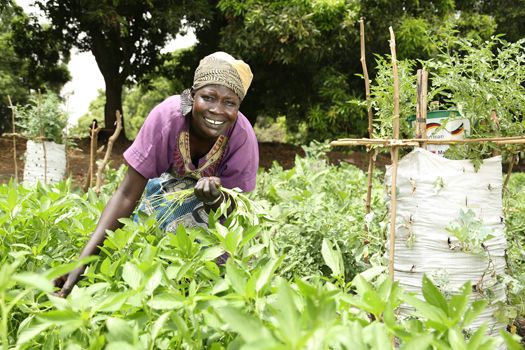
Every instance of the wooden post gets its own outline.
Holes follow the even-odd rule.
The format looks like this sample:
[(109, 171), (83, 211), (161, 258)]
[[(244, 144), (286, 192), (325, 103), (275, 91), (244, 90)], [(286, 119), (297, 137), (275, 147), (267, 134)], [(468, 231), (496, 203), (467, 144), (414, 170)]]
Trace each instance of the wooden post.
[[(428, 72), (424, 69), (419, 69), (417, 72), (417, 93), (416, 116), (416, 139), (422, 139), (420, 138), (426, 139), (427, 135), (426, 134), (427, 105), (428, 76)], [(426, 149), (426, 143), (422, 142), (420, 146)]]
[(9, 106), (11, 110), (12, 113), (11, 118), (12, 123), (13, 143), (13, 158), (14, 162), (15, 178), (15, 182), (19, 183), (18, 182), (18, 168), (17, 159), (16, 138), (15, 117), (15, 108), (12, 103), (12, 101), (9, 95), (6, 97), (8, 98)]
[[(395, 233), (397, 205), (397, 173), (399, 153), (399, 146), (395, 145), (391, 148), (392, 170), (391, 199), (391, 204), (390, 208), (391, 212), (390, 219), (389, 246), (389, 274), (392, 279), (394, 279), (394, 268), (395, 246)], [(393, 70), (394, 96), (393, 128), (393, 136), (394, 140), (399, 139), (399, 102), (400, 98), (398, 70), (396, 53), (395, 38), (392, 26), (389, 27), (390, 35), (390, 45)]]
[[(366, 62), (365, 35), (364, 19), (360, 18), (360, 49), (361, 55), (360, 60), (362, 67), (365, 86), (365, 96), (367, 104), (368, 124), (368, 137), (373, 138), (373, 112), (370, 103), (370, 82)], [(374, 166), (375, 156), (376, 153), (374, 148), (367, 147), (368, 163), (367, 192), (365, 206), (365, 213), (367, 214), (371, 212), (371, 203), (372, 183)], [(369, 231), (368, 224), (365, 224), (365, 228), (367, 236)]]
[(504, 193), (506, 191), (510, 178), (513, 168), (514, 164), (516, 161), (516, 155), (514, 154), (513, 153), (509, 161), (509, 164), (507, 172), (502, 188), (502, 193)]
[(103, 161), (99, 165), (97, 170), (96, 179), (96, 187), (95, 191), (97, 194), (100, 193), (100, 189), (102, 184), (102, 173), (109, 161), (113, 146), (119, 135), (122, 129), (122, 117), (119, 111), (117, 109), (116, 114), (116, 127), (114, 132), (108, 140), (108, 144), (105, 155)]
[(93, 121), (91, 125), (90, 136), (91, 137), (90, 144), (90, 156), (88, 172), (86, 182), (84, 187), (84, 191), (87, 192), (92, 185), (93, 181), (93, 174), (96, 155), (97, 147), (97, 135), (101, 128), (97, 126), (96, 121)]

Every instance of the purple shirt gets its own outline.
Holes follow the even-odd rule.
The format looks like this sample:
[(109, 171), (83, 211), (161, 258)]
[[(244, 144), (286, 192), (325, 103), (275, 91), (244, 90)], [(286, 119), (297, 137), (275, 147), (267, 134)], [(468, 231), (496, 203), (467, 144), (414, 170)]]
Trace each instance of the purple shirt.
[[(159, 104), (150, 112), (133, 143), (124, 153), (124, 157), (128, 163), (132, 167), (143, 176), (148, 179), (160, 176), (164, 172), (168, 172), (175, 162), (174, 154), (177, 150), (179, 136), (181, 132), (189, 130), (188, 118), (183, 116), (180, 106), (180, 96), (176, 95), (168, 98)], [(224, 154), (221, 159), (215, 175), (221, 179), (221, 184), (227, 188), (238, 187), (247, 193), (255, 188), (256, 176), (259, 162), (258, 143), (251, 124), (243, 114), (239, 112), (237, 119), (231, 129), (227, 132), (228, 140)], [(204, 157), (199, 160), (199, 167), (205, 162)]]

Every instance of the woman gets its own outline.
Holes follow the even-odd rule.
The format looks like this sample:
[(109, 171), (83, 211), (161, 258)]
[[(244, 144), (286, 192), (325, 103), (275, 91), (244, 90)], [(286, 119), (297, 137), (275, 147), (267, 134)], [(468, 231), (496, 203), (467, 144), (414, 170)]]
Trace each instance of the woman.
[[(169, 97), (151, 111), (132, 145), (125, 151), (124, 156), (129, 165), (125, 177), (103, 212), (94, 232), (79, 257), (97, 254), (105, 239), (106, 230), (115, 230), (121, 226), (117, 219), (131, 216), (146, 187), (146, 196), (139, 209), (150, 214), (155, 212), (162, 221), (161, 226), (168, 231), (174, 231), (179, 224), (187, 226), (206, 226), (208, 211), (217, 209), (225, 199), (221, 194), (219, 186), (230, 188), (237, 187), (246, 192), (254, 190), (258, 163), (258, 147), (253, 129), (246, 117), (239, 112), (239, 108), (253, 77), (249, 65), (223, 52), (217, 52), (202, 59), (195, 72), (193, 86), (179, 95)], [(166, 212), (167, 206), (158, 203), (163, 194), (194, 187), (193, 195), (174, 211)], [(55, 280), (55, 285), (62, 288), (57, 295), (64, 297), (68, 295), (86, 268), (82, 267)]]

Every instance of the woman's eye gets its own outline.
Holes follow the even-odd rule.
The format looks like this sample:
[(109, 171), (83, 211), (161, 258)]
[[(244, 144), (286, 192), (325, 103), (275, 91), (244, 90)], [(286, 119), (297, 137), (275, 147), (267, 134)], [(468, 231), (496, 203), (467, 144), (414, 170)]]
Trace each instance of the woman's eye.
[(236, 105), (237, 104), (231, 101), (227, 101), (225, 102), (226, 106), (231, 107), (235, 107)]

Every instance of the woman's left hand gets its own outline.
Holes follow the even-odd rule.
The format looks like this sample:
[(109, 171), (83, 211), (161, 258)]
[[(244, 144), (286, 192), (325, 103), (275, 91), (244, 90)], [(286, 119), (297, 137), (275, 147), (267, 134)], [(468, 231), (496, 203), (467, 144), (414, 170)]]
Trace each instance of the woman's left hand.
[(204, 177), (199, 179), (197, 183), (194, 188), (194, 192), (196, 197), (203, 202), (205, 206), (212, 208), (218, 208), (222, 201), (223, 197), (220, 190), (219, 190), (221, 185), (219, 177)]

